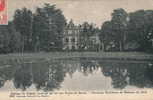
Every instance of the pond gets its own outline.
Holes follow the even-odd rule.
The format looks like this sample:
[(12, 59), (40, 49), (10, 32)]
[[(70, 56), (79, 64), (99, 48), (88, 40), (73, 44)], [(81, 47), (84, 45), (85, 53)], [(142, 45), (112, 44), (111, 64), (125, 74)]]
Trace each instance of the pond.
[(0, 91), (54, 91), (66, 91), (64, 90), (72, 91), (76, 91), (80, 90), (83, 91), (100, 90), (98, 91), (107, 90), (111, 90), (134, 89), (153, 88), (153, 62), (149, 61), (124, 61), (116, 60), (86, 59), (78, 59), (68, 60), (64, 59), (62, 60), (41, 60), (33, 62), (20, 62), (15, 60), (13, 61), (7, 62), (7, 64), (3, 63), (4, 64), (0, 66)]

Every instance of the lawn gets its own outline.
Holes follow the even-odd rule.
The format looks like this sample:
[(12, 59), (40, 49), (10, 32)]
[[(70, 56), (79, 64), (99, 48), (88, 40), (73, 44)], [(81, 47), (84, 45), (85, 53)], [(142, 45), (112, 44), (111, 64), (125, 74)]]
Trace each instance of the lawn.
[(139, 61), (139, 63), (142, 62), (148, 62), (153, 61), (153, 54), (149, 54), (141, 52), (47, 52), (49, 53), (44, 52), (40, 52), (38, 53), (26, 53), (20, 54), (22, 53), (3, 54), (0, 55), (0, 68), (12, 67), (11, 66), (13, 63), (15, 67), (16, 66), (17, 66), (16, 64), (30, 63), (41, 62), (53, 60), (59, 59), (70, 60), (87, 60), (91, 59), (100, 60), (108, 60), (112, 62), (112, 60), (114, 61), (118, 61), (120, 62), (121, 60), (125, 62), (133, 61), (135, 62)]
[(48, 59), (58, 59), (73, 58), (81, 58), (79, 57), (88, 58), (97, 58), (110, 59), (114, 58), (115, 59), (133, 59), (140, 60), (138, 59), (143, 60), (143, 59), (145, 60), (149, 59), (152, 60), (153, 58), (153, 54), (149, 54), (141, 52), (41, 52), (37, 53), (18, 53), (6, 54), (0, 55), (0, 60), (3, 59), (3, 60), (6, 59), (45, 59), (43, 58)]

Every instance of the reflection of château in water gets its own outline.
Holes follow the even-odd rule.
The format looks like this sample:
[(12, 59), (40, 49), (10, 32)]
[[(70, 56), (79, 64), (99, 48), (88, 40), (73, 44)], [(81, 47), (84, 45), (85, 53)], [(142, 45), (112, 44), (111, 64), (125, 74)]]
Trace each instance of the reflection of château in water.
[(80, 63), (75, 61), (66, 61), (62, 62), (62, 64), (63, 68), (65, 68), (65, 70), (70, 77), (72, 78), (73, 77), (73, 73), (78, 69), (80, 68)]

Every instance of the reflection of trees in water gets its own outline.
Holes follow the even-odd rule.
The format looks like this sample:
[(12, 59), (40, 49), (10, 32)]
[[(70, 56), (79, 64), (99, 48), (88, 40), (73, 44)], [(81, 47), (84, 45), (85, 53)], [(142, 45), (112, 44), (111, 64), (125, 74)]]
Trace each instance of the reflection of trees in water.
[(15, 74), (14, 75), (14, 86), (17, 88), (22, 88), (20, 89), (24, 90), (29, 87), (30, 87), (32, 83), (32, 79), (31, 66), (27, 63), (23, 64), (22, 64), (20, 68), (16, 70)]
[(60, 87), (60, 83), (64, 80), (65, 72), (64, 74), (63, 69), (60, 63), (59, 62), (57, 63), (41, 62), (39, 63), (34, 63), (31, 65), (23, 66), (19, 69), (18, 70), (15, 75), (15, 79), (13, 80), (15, 80), (14, 84), (16, 84), (16, 88), (23, 88), (23, 90), (24, 90), (33, 84), (31, 83), (33, 82), (38, 90), (40, 89), (47, 90), (52, 90), (56, 88), (59, 88)]
[(58, 63), (54, 62), (38, 62), (40, 63), (26, 64), (22, 64), (22, 66), (18, 69), (17, 69), (15, 74), (14, 77), (14, 84), (16, 88), (20, 88), (24, 90), (32, 85), (33, 82), (38, 90), (40, 90), (38, 89), (47, 90), (51, 90), (56, 89), (60, 87), (60, 83), (64, 80), (65, 74), (63, 66), (62, 67), (61, 63), (57, 62)]
[(114, 88), (123, 88), (127, 85), (128, 81), (128, 75), (127, 70), (120, 67), (118, 68), (113, 68), (112, 73), (110, 77), (112, 78), (112, 84)]
[(130, 74), (129, 77), (130, 75), (130, 85), (133, 85), (141, 88), (146, 87), (148, 86), (146, 85), (151, 83), (149, 81), (151, 80), (148, 80), (146, 75), (145, 72), (147, 69), (147, 64), (140, 64), (136, 65), (137, 64), (134, 65), (129, 68), (128, 69), (128, 70)]
[(33, 82), (36, 86), (37, 89), (39, 90), (40, 89), (44, 89), (42, 88), (46, 87), (46, 83), (48, 80), (48, 70), (49, 66), (48, 68), (49, 64), (45, 62), (39, 62), (41, 63), (36, 63), (32, 64), (32, 68)]
[(149, 63), (145, 71), (145, 75), (147, 76), (147, 79), (149, 79), (151, 84), (153, 84), (153, 63)]
[(116, 88), (122, 89), (126, 87), (127, 85), (131, 85), (136, 86), (141, 88), (146, 87), (153, 87), (153, 65), (151, 64), (139, 63), (119, 62), (99, 61), (89, 60), (71, 61), (67, 60), (69, 61), (53, 61), (49, 62), (45, 61), (35, 62), (37, 63), (31, 63), (15, 64), (10, 67), (0, 68), (0, 87), (4, 86), (4, 85), (7, 80), (12, 80), (13, 78), (14, 85), (16, 88), (20, 88), (23, 90), (25, 90), (33, 84), (35, 85), (37, 89), (46, 90), (52, 90), (60, 88), (60, 84), (63, 82), (64, 78), (66, 75), (66, 73), (70, 75), (72, 79), (74, 72), (78, 71), (86, 76), (95, 72), (100, 68), (101, 68), (102, 74), (107, 77), (111, 77), (113, 87)]
[(14, 73), (16, 69), (16, 67), (7, 65), (8, 66), (1, 66), (4, 68), (0, 68), (0, 88), (4, 86), (5, 82), (8, 80), (12, 80)]
[(8, 77), (4, 74), (0, 73), (0, 88), (3, 87), (5, 82), (6, 82), (7, 78), (5, 77)]
[(128, 83), (128, 78), (129, 78), (128, 74), (129, 74), (126, 68), (125, 69), (126, 66), (124, 64), (120, 63), (116, 63), (108, 62), (109, 63), (104, 62), (106, 63), (100, 62), (100, 65), (103, 67), (101, 69), (103, 74), (107, 77), (111, 77), (112, 81), (112, 84), (114, 88), (120, 88), (121, 89), (125, 87)]
[(46, 90), (52, 90), (53, 88), (57, 88), (56, 89), (60, 87), (60, 83), (63, 82), (65, 75), (64, 69), (62, 65), (58, 62), (53, 62), (55, 63), (51, 63), (49, 67), (49, 81), (48, 79)]
[(126, 63), (122, 62), (118, 63), (108, 62), (109, 63), (104, 62), (100, 62), (100, 64), (102, 67), (102, 73), (107, 77), (111, 77), (112, 81), (112, 84), (114, 88), (120, 88), (120, 89), (124, 88), (128, 85), (131, 85), (136, 86), (141, 88), (146, 87), (152, 87), (153, 85), (153, 81), (152, 77), (153, 73), (153, 69), (152, 69), (153, 67), (149, 67), (147, 63), (146, 64), (144, 63)]

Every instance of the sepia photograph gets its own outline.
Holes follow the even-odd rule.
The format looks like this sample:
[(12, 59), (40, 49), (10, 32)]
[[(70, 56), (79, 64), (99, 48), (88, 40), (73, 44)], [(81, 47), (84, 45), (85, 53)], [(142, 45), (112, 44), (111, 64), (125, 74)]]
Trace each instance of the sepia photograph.
[[(18, 93), (31, 93), (30, 96), (34, 93), (55, 93), (60, 94), (65, 93), (83, 95), (90, 93), (97, 95), (111, 94), (122, 95), (132, 95), (137, 94), (137, 99), (129, 99), (125, 98), (124, 100), (137, 100), (141, 97), (139, 100), (153, 100), (153, 98), (149, 99), (143, 99), (145, 94), (153, 94), (153, 0), (0, 0), (0, 93), (8, 93), (6, 97), (14, 97), (15, 95), (22, 96)], [(112, 99), (106, 98), (102, 100), (114, 100), (112, 95)]]

